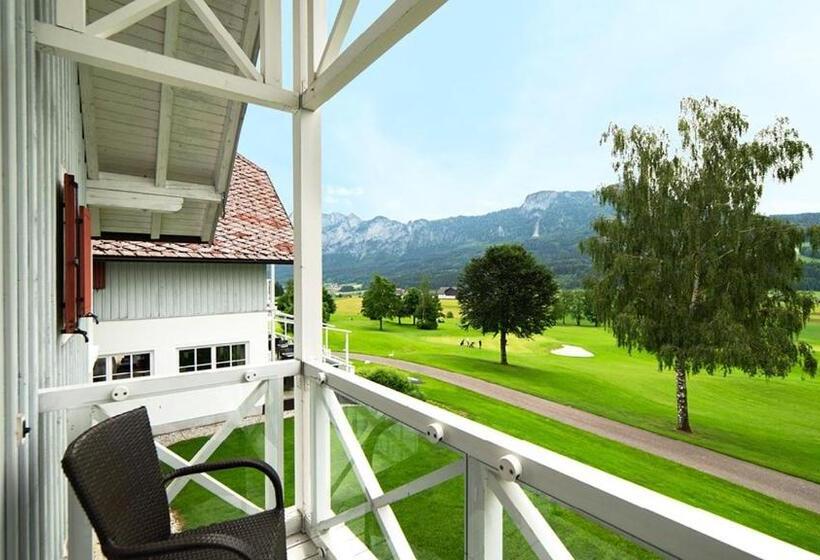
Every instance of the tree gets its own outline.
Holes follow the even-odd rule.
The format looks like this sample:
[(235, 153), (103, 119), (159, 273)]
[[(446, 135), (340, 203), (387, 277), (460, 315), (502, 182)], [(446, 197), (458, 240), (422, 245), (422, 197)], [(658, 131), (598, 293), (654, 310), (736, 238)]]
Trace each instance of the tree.
[(416, 324), (416, 311), (421, 300), (421, 292), (417, 287), (412, 287), (407, 289), (402, 298), (402, 315), (405, 316), (412, 317), (413, 324)]
[[(276, 306), (279, 311), (288, 314), (294, 314), (294, 283), (291, 278), (285, 286), (281, 295), (276, 298)], [(323, 322), (329, 322), (332, 315), (336, 310), (336, 304), (333, 295), (323, 286), (322, 291), (323, 315)]]
[(585, 316), (585, 305), (583, 291), (576, 289), (567, 292), (567, 309), (571, 317), (575, 320), (576, 326), (580, 326), (582, 320)]
[(619, 346), (654, 353), (661, 369), (675, 370), (678, 430), (690, 432), (687, 387), (688, 373), (740, 370), (750, 375), (785, 376), (798, 361), (813, 375), (817, 368), (809, 346), (796, 339), (808, 318), (813, 303), (793, 288), (801, 273), (795, 250), (804, 240), (800, 228), (756, 213), (764, 182), (770, 175), (782, 183), (791, 180), (801, 169), (813, 152), (783, 117), (746, 141), (749, 124), (738, 109), (705, 99), (683, 99), (678, 124), (680, 147), (672, 149), (666, 132), (633, 127), (628, 130), (612, 124), (601, 140), (609, 144), (619, 183), (599, 190), (599, 200), (613, 208), (615, 215), (598, 219), (592, 224), (596, 235), (581, 245), (591, 257), (596, 274), (592, 290), (600, 320), (612, 330)]
[(557, 321), (559, 318), (564, 326), (566, 323), (566, 319), (568, 299), (568, 290), (560, 290), (556, 298), (555, 304), (553, 306), (553, 311)]
[(415, 314), (416, 320), (416, 327), (425, 330), (434, 330), (438, 328), (438, 319), (442, 314), (442, 306), (437, 294), (433, 292), (428, 281), (425, 277), (422, 281), (418, 289), (419, 293), (419, 302), (416, 308)]
[(481, 330), (482, 334), (490, 333), (500, 336), (500, 364), (507, 364), (507, 339), (510, 334), (520, 338), (528, 338), (541, 333), (556, 322), (554, 308), (557, 298), (558, 288), (549, 269), (536, 261), (532, 254), (519, 245), (499, 245), (489, 247), (482, 256), (472, 259), (465, 267), (459, 279), (457, 299), (461, 310), (461, 326), (466, 329), (470, 327)]
[(592, 323), (595, 327), (599, 326), (599, 322), (594, 295), (591, 289), (587, 288), (580, 291), (580, 297), (582, 302), (583, 316), (586, 320)]
[(394, 316), (398, 307), (399, 297), (396, 293), (396, 287), (394, 283), (379, 275), (374, 275), (373, 279), (364, 293), (362, 301), (362, 314), (369, 319), (379, 321), (379, 330), (383, 330), (383, 318)]

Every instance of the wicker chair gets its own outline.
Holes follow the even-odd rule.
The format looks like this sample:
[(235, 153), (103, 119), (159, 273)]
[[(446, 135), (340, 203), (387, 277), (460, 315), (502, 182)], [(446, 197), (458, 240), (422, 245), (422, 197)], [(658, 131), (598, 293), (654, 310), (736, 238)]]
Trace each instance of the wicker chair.
[[(69, 445), (62, 461), (63, 469), (100, 540), (103, 553), (111, 560), (153, 558), (164, 560), (286, 560), (283, 490), (280, 479), (268, 464), (254, 460), (242, 460), (197, 464), (162, 475), (146, 409), (142, 407), (101, 422), (81, 435)], [(237, 467), (249, 467), (262, 471), (274, 486), (277, 508), (236, 520), (224, 522), (175, 534), (171, 533), (169, 506), (164, 485), (177, 477)]]

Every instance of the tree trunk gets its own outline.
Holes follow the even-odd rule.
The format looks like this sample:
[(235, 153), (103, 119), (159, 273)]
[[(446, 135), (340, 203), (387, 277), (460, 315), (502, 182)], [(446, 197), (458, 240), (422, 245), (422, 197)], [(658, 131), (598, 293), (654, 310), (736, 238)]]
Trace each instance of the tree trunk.
[(379, 330), (383, 330), (383, 318), (379, 318)]
[(398, 324), (401, 325), (401, 316), (399, 316), (401, 315), (397, 316)]
[(500, 362), (503, 366), (508, 364), (507, 357), (507, 348), (506, 350), (507, 342), (507, 332), (502, 330), (500, 334)]
[(687, 387), (686, 372), (682, 364), (678, 364), (675, 369), (676, 379), (677, 424), (677, 429), (684, 432), (691, 433), (691, 428), (689, 422)]

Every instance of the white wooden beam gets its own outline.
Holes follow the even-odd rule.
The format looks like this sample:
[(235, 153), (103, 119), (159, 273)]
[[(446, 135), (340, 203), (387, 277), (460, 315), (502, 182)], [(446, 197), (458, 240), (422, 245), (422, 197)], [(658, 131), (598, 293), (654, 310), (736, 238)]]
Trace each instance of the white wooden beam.
[(337, 57), (324, 71), (319, 73), (302, 95), (302, 107), (313, 110), (318, 108), (369, 66), (390, 48), (439, 8), (447, 0), (395, 0), (392, 5)]
[(335, 61), (341, 51), (341, 47), (348, 32), (360, 0), (343, 0), (341, 5), (338, 11), (318, 65), (316, 72), (321, 73), (333, 62)]
[(204, 0), (186, 0), (189, 6), (216, 40), (223, 49), (237, 66), (241, 73), (247, 77), (258, 81), (262, 81), (262, 76), (237, 42)]
[(282, 79), (282, 27), (281, 0), (260, 0), (260, 60), (264, 82), (281, 87)]
[(218, 220), (218, 216), (221, 205), (217, 203), (210, 203), (205, 209), (203, 222), (200, 236), (201, 242), (211, 242), (213, 238)]
[(374, 505), (373, 512), (379, 524), (393, 557), (398, 560), (411, 559), (415, 557), (392, 509), (389, 505), (375, 506), (376, 500), (383, 498), (384, 494), (380, 484), (361, 447), (334, 392), (327, 387), (321, 387), (321, 394), (331, 420), (335, 426), (344, 451), (351, 463), (352, 469), (362, 488), (368, 500)]
[(349, 522), (362, 516), (372, 509), (392, 504), (398, 501), (425, 491), (464, 473), (464, 460), (457, 460), (452, 463), (391, 490), (376, 498), (344, 511), (316, 525), (314, 530), (321, 532), (337, 525)]
[[(234, 412), (193, 456), (188, 463), (195, 464), (204, 463), (241, 423), (241, 422), (250, 412), (262, 396), (266, 388), (266, 382), (260, 382), (243, 400)], [(180, 478), (171, 482), (166, 489), (169, 501), (173, 500), (190, 480), (186, 478)]]
[[(253, 515), (262, 512), (263, 510), (247, 498), (241, 495), (223, 483), (214, 478), (208, 474), (202, 473), (198, 473), (178, 480), (194, 480), (207, 490), (226, 502), (249, 515)], [(157, 452), (160, 460), (175, 469), (189, 466), (194, 463), (185, 460), (180, 456), (163, 445), (156, 443)]]
[(99, 38), (107, 38), (127, 28), (148, 16), (177, 1), (178, 0), (131, 0), (130, 2), (110, 13), (93, 22), (86, 27), (86, 33)]
[[(220, 143), (220, 152), (215, 180), (215, 184), (219, 192), (224, 192), (228, 189), (230, 176), (234, 163), (239, 132), (245, 113), (245, 105), (235, 102), (228, 103), (222, 139)], [(241, 45), (245, 53), (250, 56), (254, 49), (260, 18), (259, 0), (249, 0), (245, 14), (246, 25), (243, 33)]]
[(489, 487), (501, 502), (505, 510), (517, 526), (539, 560), (572, 560), (572, 556), (554, 531), (546, 521), (541, 513), (533, 504), (520, 485), (512, 481), (500, 480), (495, 476), (488, 476), (486, 480)]
[(85, 0), (63, 0), (56, 2), (56, 24), (61, 27), (72, 29), (81, 32), (85, 32), (86, 22), (86, 4)]
[(151, 216), (151, 220), (150, 239), (159, 239), (161, 235), (162, 223), (162, 213), (154, 212)]
[[(167, 84), (162, 84), (160, 98), (160, 108), (158, 120), (157, 146), (156, 161), (155, 182), (158, 187), (165, 187), (167, 177), (168, 161), (169, 157), (173, 104), (173, 88)], [(170, 57), (174, 57), (178, 40), (179, 8), (178, 2), (166, 7), (165, 18), (163, 54)]]
[[(321, 215), (321, 118), (318, 112), (300, 110), (295, 113), (293, 121), (294, 225), (295, 256), (294, 271), (294, 313), (295, 317), (294, 348), (296, 357), (303, 361), (322, 360), (322, 315), (321, 300), (322, 278)], [(304, 513), (308, 527), (330, 516), (330, 425), (318, 385), (301, 375), (295, 391), (296, 503)], [(309, 38), (317, 38), (317, 31), (311, 23), (322, 22), (324, 11), (324, 0), (294, 0), (293, 19), (293, 87), (301, 92), (300, 84), (306, 84), (309, 78)]]
[(503, 560), (503, 508), (499, 500), (487, 486), (487, 468), (480, 462), (474, 458), (468, 457), (465, 487), (467, 495), (466, 504), (466, 534), (467, 560)]
[(44, 51), (58, 54), (79, 62), (144, 79), (174, 86), (188, 88), (215, 96), (264, 106), (291, 112), (298, 108), (298, 95), (278, 87), (137, 48), (113, 41), (93, 37), (40, 22), (35, 22), (33, 28), (38, 46)]
[(99, 165), (96, 135), (96, 118), (92, 77), (92, 68), (81, 64), (78, 69), (79, 84), (81, 105), (81, 114), (82, 118), (86, 160), (86, 172), (89, 179), (96, 179), (99, 175)]
[(184, 201), (183, 197), (170, 196), (163, 194), (150, 194), (95, 188), (87, 188), (86, 198), (88, 206), (96, 206), (106, 208), (118, 208), (134, 210), (145, 210), (155, 212), (166, 212), (171, 213), (179, 211), (182, 207)]
[(99, 179), (91, 180), (87, 182), (88, 189), (112, 190), (127, 193), (179, 197), (188, 199), (218, 203), (222, 201), (223, 195), (217, 192), (213, 185), (209, 185), (176, 181), (167, 181), (165, 188), (159, 189), (155, 186), (153, 180), (149, 178), (107, 173), (101, 173)]
[[(94, 405), (113, 403), (112, 391), (121, 385), (128, 389), (128, 399), (137, 401), (156, 396), (192, 391), (192, 377), (190, 373), (170, 375), (151, 376), (126, 380), (80, 384), (39, 390), (39, 411), (45, 412), (78, 408)], [(245, 374), (252, 373), (259, 380), (292, 377), (300, 372), (300, 364), (295, 360), (284, 360), (257, 366), (246, 366), (208, 371), (197, 372), (195, 390), (245, 384)]]

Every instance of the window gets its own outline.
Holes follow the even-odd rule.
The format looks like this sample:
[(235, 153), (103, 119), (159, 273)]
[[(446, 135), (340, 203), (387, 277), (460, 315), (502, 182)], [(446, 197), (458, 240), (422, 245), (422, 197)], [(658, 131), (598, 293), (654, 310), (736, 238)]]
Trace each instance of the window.
[(151, 375), (151, 366), (152, 356), (150, 352), (143, 353), (119, 354), (99, 357), (94, 364), (92, 375), (92, 382), (98, 382), (128, 379), (147, 376)]
[(234, 367), (246, 364), (246, 343), (236, 343), (183, 349), (179, 349), (179, 369), (180, 373), (208, 370), (216, 368)]

